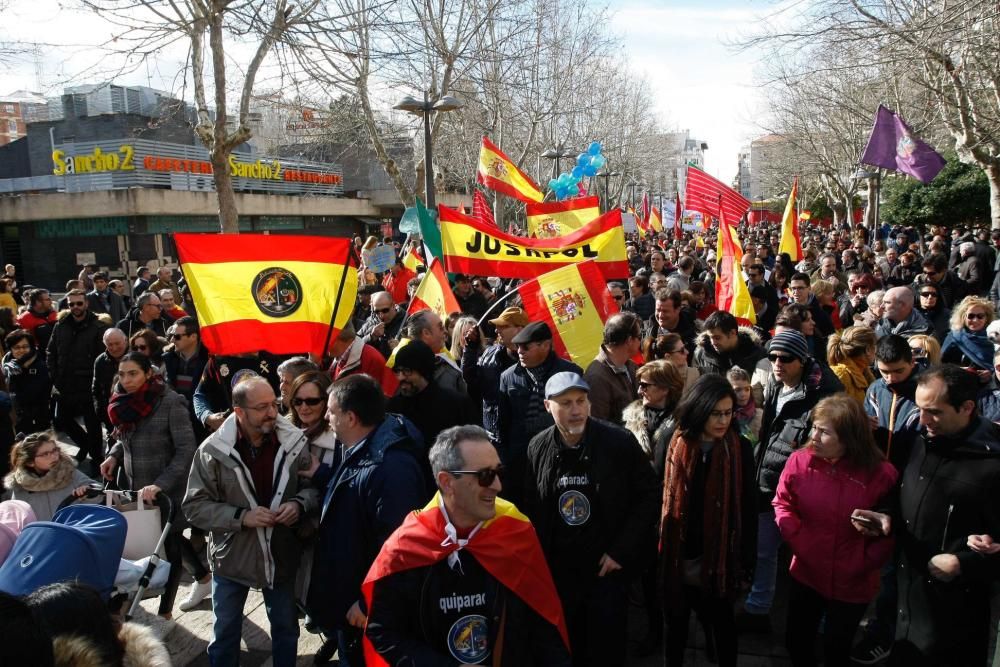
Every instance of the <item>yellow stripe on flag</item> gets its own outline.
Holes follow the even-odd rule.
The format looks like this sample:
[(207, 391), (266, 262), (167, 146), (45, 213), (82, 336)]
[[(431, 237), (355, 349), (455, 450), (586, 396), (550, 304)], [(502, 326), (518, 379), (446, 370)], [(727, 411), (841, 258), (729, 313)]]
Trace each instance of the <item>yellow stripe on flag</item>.
[(457, 256), (483, 260), (530, 264), (549, 263), (553, 261), (568, 262), (580, 262), (593, 258), (594, 253), (599, 254), (601, 263), (627, 261), (624, 232), (621, 226), (607, 230), (574, 244), (562, 245), (558, 251), (536, 250), (527, 245), (523, 246), (503, 242), (494, 238), (484, 239), (484, 235), (474, 228), (460, 223), (442, 220), (443, 253), (447, 256)]
[(440, 261), (436, 257), (432, 262), (430, 268), (424, 275), (416, 291), (409, 307), (408, 315), (426, 307), (433, 311), (444, 321), (448, 318), (449, 314), (453, 312), (459, 312), (461, 309), (451, 289)]
[[(599, 352), (603, 337), (604, 324), (576, 265), (568, 266), (549, 272), (538, 277), (539, 288), (545, 299), (550, 315), (572, 361), (585, 369)], [(571, 309), (572, 317), (567, 314), (566, 304), (582, 297), (584, 305)]]
[(598, 205), (572, 210), (534, 213), (530, 203), (526, 209), (528, 235), (540, 238), (553, 238), (566, 235), (583, 227), (600, 216), (600, 209)]
[(484, 136), (482, 143), (478, 166), (478, 177), (483, 184), (490, 188), (526, 202), (540, 202), (544, 199), (544, 195), (533, 181), (528, 177), (505, 155)]
[[(223, 262), (210, 264), (184, 263), (184, 273), (189, 284), (202, 286), (215, 285), (229, 285), (227, 290), (212, 290), (210, 299), (206, 297), (210, 290), (192, 289), (196, 309), (203, 321), (220, 322), (247, 320), (255, 320), (266, 323), (329, 322), (337, 294), (337, 288), (344, 273), (344, 264), (292, 261), (280, 261), (280, 266), (294, 274), (301, 282), (327, 290), (329, 294), (310, 294), (292, 314), (279, 318), (266, 315), (255, 304), (250, 291), (256, 277), (266, 264), (259, 261), (242, 262)], [(357, 269), (349, 268), (346, 272), (344, 294), (354, 296), (357, 290)], [(334, 326), (340, 329), (350, 320), (351, 308), (341, 308)]]

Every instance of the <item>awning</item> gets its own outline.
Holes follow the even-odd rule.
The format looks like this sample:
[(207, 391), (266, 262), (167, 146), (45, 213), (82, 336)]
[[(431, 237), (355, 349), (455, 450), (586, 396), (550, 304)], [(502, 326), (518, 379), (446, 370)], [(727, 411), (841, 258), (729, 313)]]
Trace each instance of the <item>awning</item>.
[(359, 217), (358, 219), (362, 221), (365, 224), (369, 226), (380, 226), (383, 224), (382, 220), (374, 218), (368, 217)]

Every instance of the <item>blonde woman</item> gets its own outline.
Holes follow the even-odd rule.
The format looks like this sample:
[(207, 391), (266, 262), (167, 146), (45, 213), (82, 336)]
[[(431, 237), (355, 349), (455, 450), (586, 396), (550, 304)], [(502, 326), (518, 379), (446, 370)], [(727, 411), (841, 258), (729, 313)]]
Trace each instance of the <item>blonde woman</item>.
[[(470, 316), (461, 316), (456, 321), (452, 330), (451, 337), (451, 343), (449, 350), (452, 356), (456, 360), (461, 360), (466, 344), (466, 334), (477, 326), (477, 319)], [(480, 340), (484, 338), (480, 331)]]
[(875, 359), (876, 337), (872, 329), (862, 326), (852, 326), (830, 336), (827, 345), (827, 356), (830, 369), (844, 385), (846, 394), (863, 405), (866, 391), (875, 379), (870, 368)]
[(992, 302), (984, 298), (976, 296), (968, 296), (953, 309), (950, 325), (951, 331), (946, 337), (941, 349), (941, 362), (956, 364), (975, 374), (981, 383), (988, 383), (992, 377), (994, 346), (987, 336), (987, 327), (996, 317), (996, 312)]
[(920, 334), (909, 337), (908, 342), (914, 359), (922, 368), (941, 363), (941, 347), (937, 339), (932, 336), (924, 334)]
[(839, 309), (836, 297), (836, 288), (832, 282), (824, 279), (818, 279), (812, 282), (811, 287), (814, 296), (817, 302), (823, 310), (830, 318), (835, 330), (840, 331), (843, 327), (840, 318)]

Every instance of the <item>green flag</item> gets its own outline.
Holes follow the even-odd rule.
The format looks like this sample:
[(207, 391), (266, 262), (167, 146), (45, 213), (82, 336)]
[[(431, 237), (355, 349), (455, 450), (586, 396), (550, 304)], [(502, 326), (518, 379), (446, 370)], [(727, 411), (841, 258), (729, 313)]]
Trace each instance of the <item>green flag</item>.
[(443, 262), (442, 241), (440, 229), (435, 219), (436, 217), (426, 208), (421, 200), (417, 197), (416, 205), (419, 221), (420, 232), (427, 250), (430, 256), (426, 258), (428, 265), (430, 264), (432, 257), (436, 257)]

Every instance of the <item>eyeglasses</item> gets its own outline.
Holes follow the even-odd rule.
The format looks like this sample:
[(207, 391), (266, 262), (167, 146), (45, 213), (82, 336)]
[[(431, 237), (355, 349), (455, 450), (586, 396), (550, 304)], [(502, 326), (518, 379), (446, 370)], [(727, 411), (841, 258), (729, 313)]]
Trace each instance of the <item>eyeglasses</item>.
[(731, 418), (733, 414), (734, 410), (722, 411), (716, 411), (714, 410), (710, 412), (710, 417), (714, 419), (723, 420)]
[(35, 459), (46, 458), (54, 456), (58, 456), (60, 451), (57, 447), (49, 450), (36, 452), (34, 456)]
[(501, 464), (494, 468), (485, 468), (478, 470), (451, 470), (445, 471), (459, 478), (462, 474), (474, 475), (480, 487), (489, 487), (499, 476), (502, 481), (505, 471), (505, 467)]
[(325, 399), (321, 397), (308, 397), (304, 398), (296, 398), (292, 399), (292, 405), (295, 407), (300, 407), (304, 404), (310, 407), (315, 407), (325, 402)]
[(924, 348), (920, 347), (910, 347), (913, 358), (924, 358), (927, 356), (927, 352)]
[(930, 277), (938, 275), (937, 271), (930, 270), (932, 271), (923, 271), (923, 275)]
[(668, 354), (678, 354), (682, 353), (687, 354), (687, 350), (686, 347), (681, 347), (681, 348), (669, 351)]
[(921, 292), (920, 295), (921, 298), (938, 298), (938, 293), (929, 291), (927, 292)]
[(768, 359), (773, 363), (779, 361), (783, 364), (788, 364), (798, 360), (796, 357), (789, 355), (773, 354), (769, 354)]
[(168, 335), (168, 340), (175, 341), (187, 336), (194, 335), (191, 333), (185, 333), (181, 334), (176, 333)]
[(392, 307), (386, 307), (388, 308), (378, 309), (373, 309), (373, 312), (377, 314), (384, 314), (390, 312), (391, 309), (392, 311)]
[(654, 387), (660, 387), (654, 383), (645, 382), (641, 380), (638, 384), (638, 388), (641, 390), (645, 390)]
[(982, 320), (986, 319), (985, 313), (966, 313), (966, 319), (973, 320)]
[(72, 301), (68, 302), (69, 306), (73, 307), (77, 307), (82, 306), (86, 303), (83, 301)]

